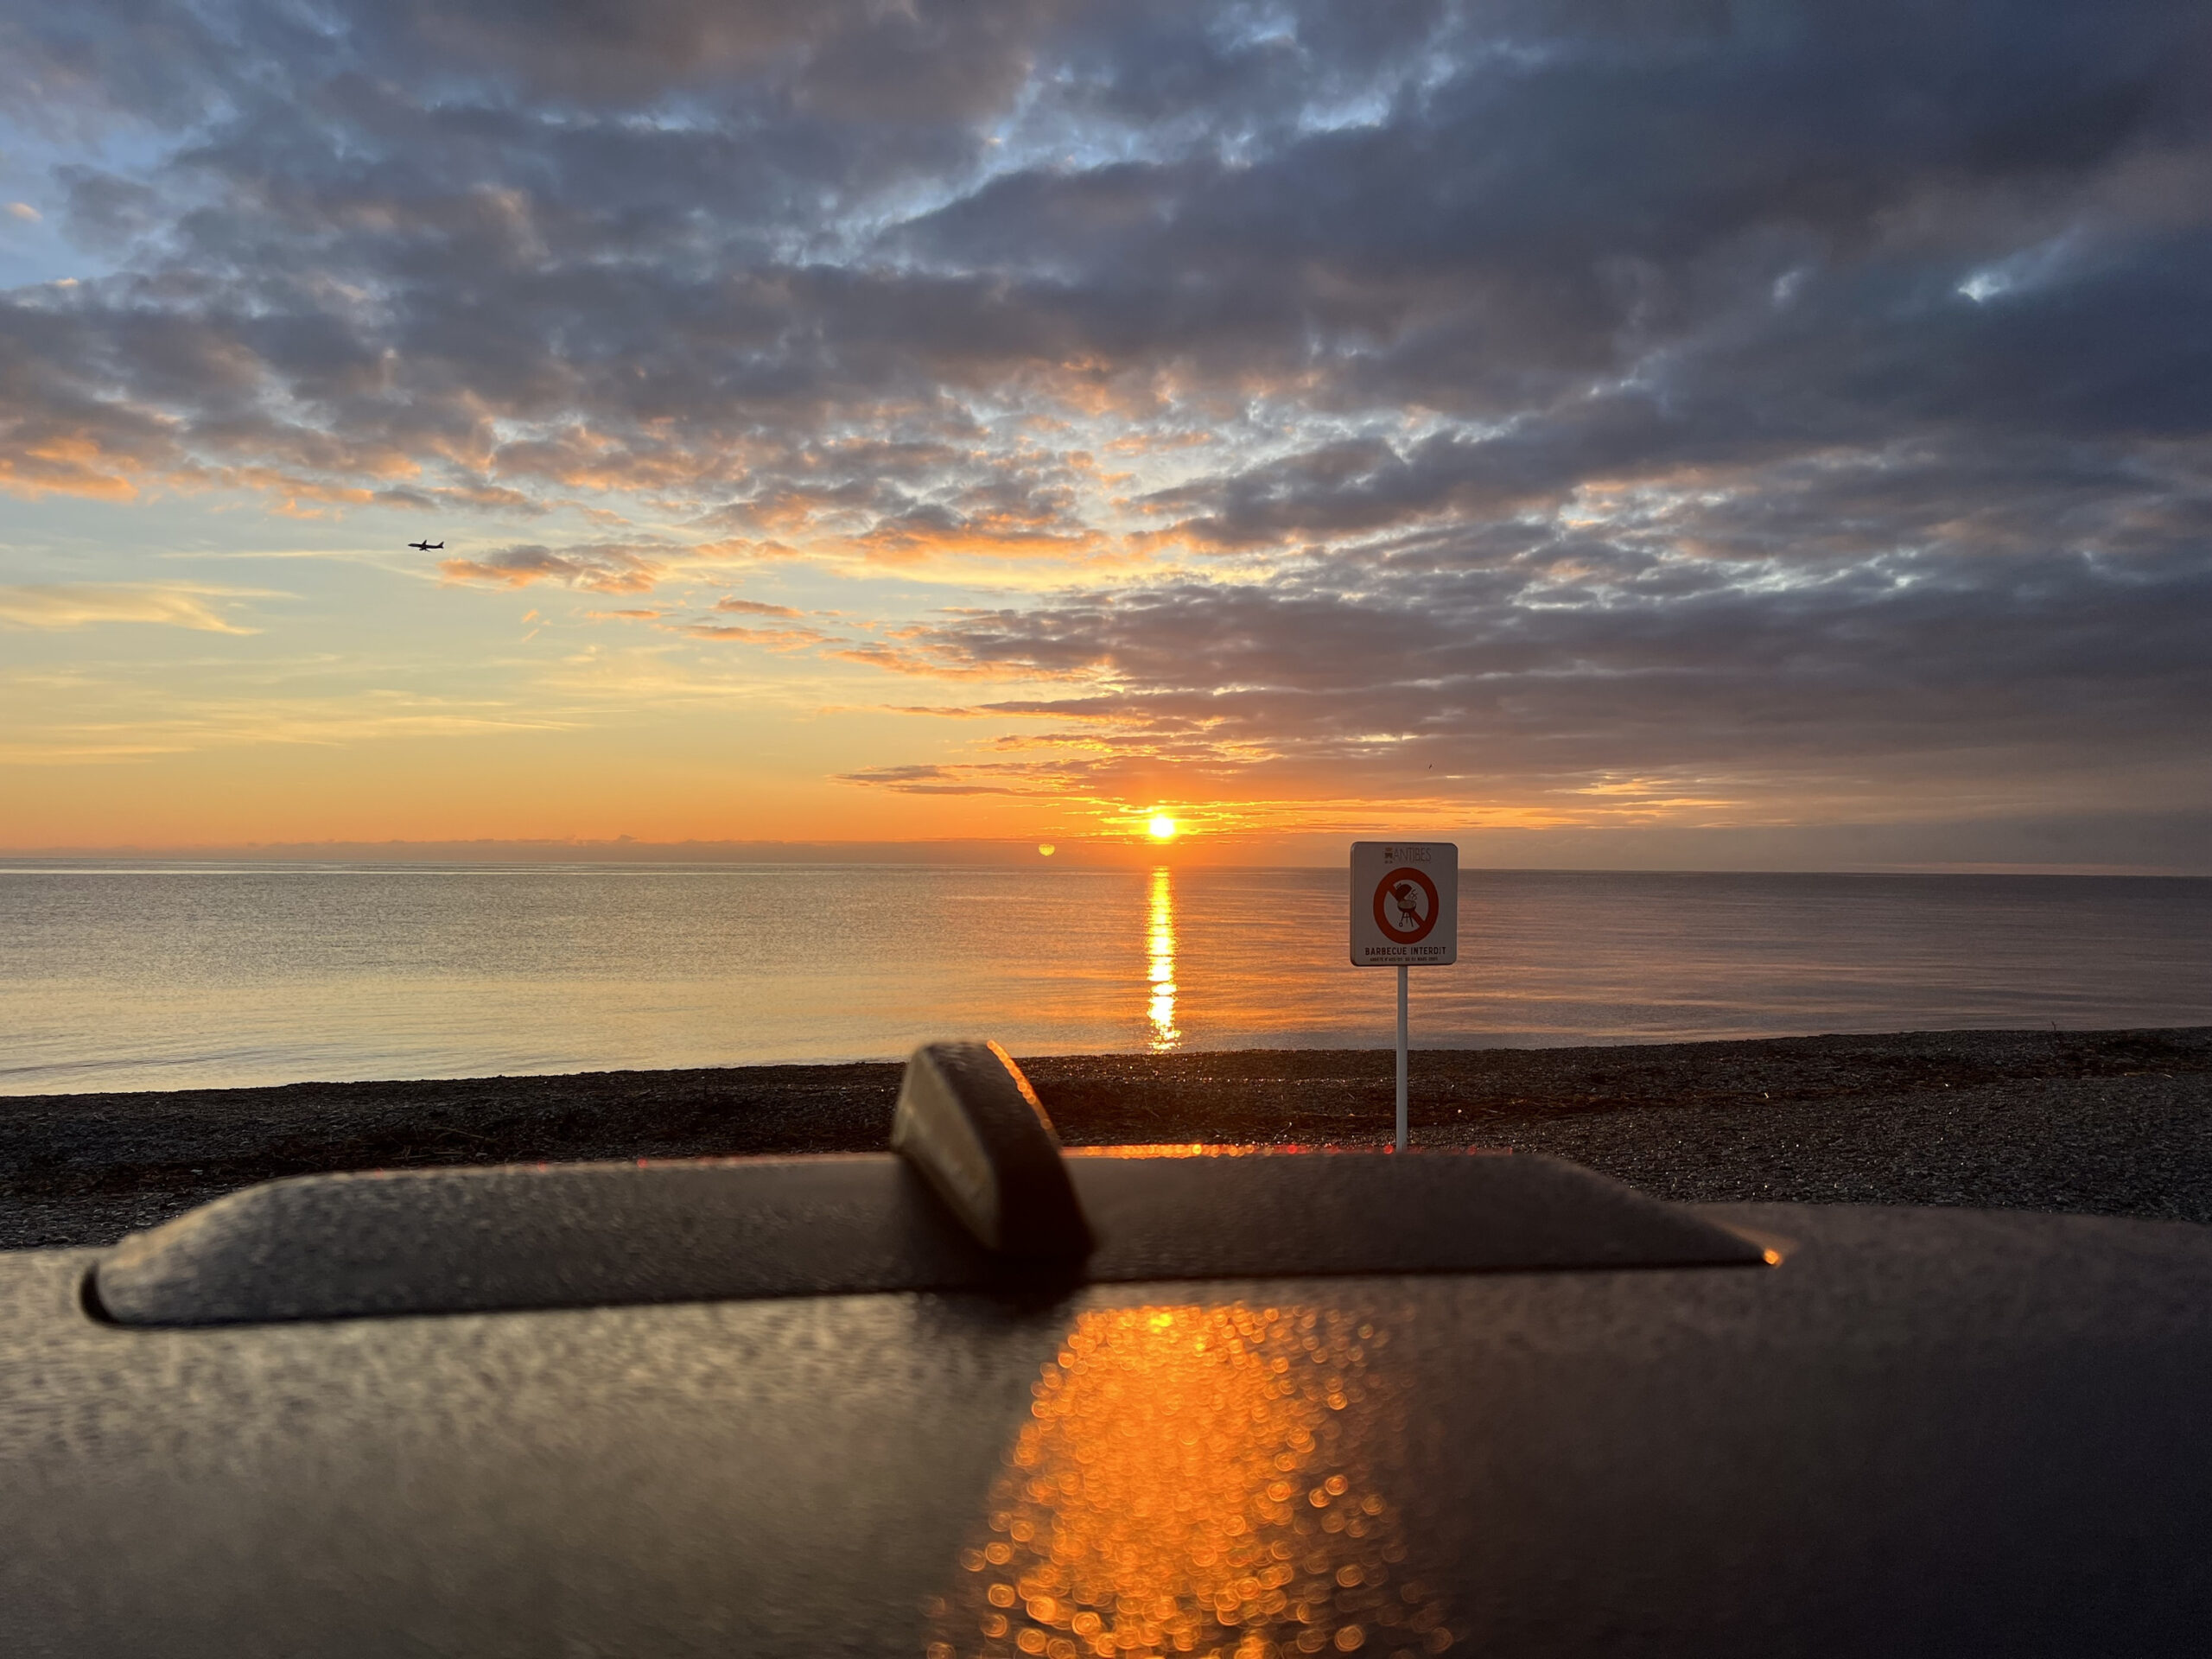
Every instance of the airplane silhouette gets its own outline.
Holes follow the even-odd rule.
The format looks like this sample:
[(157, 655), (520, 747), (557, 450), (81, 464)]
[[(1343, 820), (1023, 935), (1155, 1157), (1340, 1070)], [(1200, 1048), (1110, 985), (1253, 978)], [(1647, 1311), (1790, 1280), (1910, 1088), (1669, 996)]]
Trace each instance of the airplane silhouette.
[(442, 541), (436, 543), (431, 543), (424, 540), (407, 544), (416, 550), (442, 550), (445, 545)]

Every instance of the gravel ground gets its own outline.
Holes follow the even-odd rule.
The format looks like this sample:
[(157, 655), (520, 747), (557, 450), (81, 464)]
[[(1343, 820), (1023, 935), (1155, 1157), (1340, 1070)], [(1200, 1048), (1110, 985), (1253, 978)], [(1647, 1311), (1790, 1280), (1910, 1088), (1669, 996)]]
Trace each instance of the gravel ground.
[[(1666, 1198), (1958, 1205), (2212, 1221), (2212, 1027), (2130, 1032), (1971, 1032), (1571, 1049), (1426, 1051), (1414, 1055), (1410, 1109), (1416, 1145), (1507, 1147), (1566, 1156)], [(770, 1067), (0, 1099), (0, 1248), (104, 1244), (238, 1186), (278, 1176), (339, 1169), (869, 1148), (885, 1145), (899, 1072), (895, 1065)], [(1177, 1141), (1374, 1145), (1389, 1137), (1393, 1081), (1388, 1051), (1249, 1051), (1210, 1054), (1025, 1058), (1023, 1063), (1065, 1140), (1073, 1144)]]

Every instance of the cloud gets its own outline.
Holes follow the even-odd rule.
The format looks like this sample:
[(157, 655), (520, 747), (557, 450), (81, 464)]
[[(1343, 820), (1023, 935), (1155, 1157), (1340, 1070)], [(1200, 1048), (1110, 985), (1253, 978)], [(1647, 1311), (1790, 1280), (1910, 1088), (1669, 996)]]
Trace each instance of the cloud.
[(611, 545), (568, 547), (556, 550), (537, 545), (516, 545), (499, 550), (480, 559), (453, 557), (440, 561), (440, 571), (446, 582), (519, 588), (543, 580), (591, 592), (612, 594), (650, 593), (665, 569), (664, 564), (628, 548)]
[[(2212, 670), (2199, 645), (2212, 580), (2202, 560), (2129, 561), (2057, 555), (1967, 560), (1915, 554), (1826, 570), (1655, 559), (1590, 545), (1477, 556), (1471, 549), (1397, 553), (1386, 560), (1318, 559), (1266, 583), (1187, 582), (946, 620), (904, 647), (917, 671), (1077, 683), (1073, 690), (988, 705), (1007, 720), (1052, 721), (1058, 734), (1019, 741), (1066, 750), (1052, 762), (977, 763), (1001, 784), (1009, 771), (1051, 772), (1072, 788), (1124, 796), (1169, 767), (1193, 794), (1391, 797), (1411, 790), (1474, 800), (1545, 801), (1575, 819), (1768, 813), (1791, 801), (1899, 804), (1931, 790), (1953, 804), (2019, 804), (2044, 790), (2092, 799), (2115, 778), (2212, 803), (2185, 758), (2212, 712)], [(914, 780), (895, 769), (853, 779), (905, 789)], [(927, 779), (978, 780), (972, 768)]]
[[(1983, 410), (2063, 379), (2073, 423), (2142, 419), (2146, 398), (2197, 420), (2194, 285), (2203, 267), (2204, 121), (2184, 64), (2204, 29), (2179, 6), (2115, 6), (2086, 35), (2057, 8), (2008, 15), (1994, 55), (1981, 17), (1802, 5), (1764, 28), (1681, 16), (1621, 27), (1599, 9), (1457, 10), (1297, 6), (1255, 38), (1228, 11), (1066, 6), (780, 9), (734, 24), (704, 5), (648, 4), (619, 27), (591, 8), (524, 26), (507, 6), (339, 7), (312, 36), (258, 7), (150, 22), (133, 8), (26, 25), (17, 48), (40, 86), (175, 124), (174, 157), (136, 178), (84, 163), (64, 170), (74, 235), (123, 256), (120, 271), (69, 299), (19, 298), (23, 372), (79, 438), (154, 469), (259, 467), (271, 480), (377, 489), (404, 475), (461, 493), (637, 492), (836, 537), (881, 559), (1083, 554), (1124, 526), (1071, 444), (1022, 449), (997, 423), (1033, 410), (1179, 446), (1198, 428), (1241, 442), (1207, 489), (1142, 496), (1217, 546), (1343, 531), (1394, 512), (1501, 511), (1530, 468), (1569, 479), (1642, 448), (1742, 442), (1751, 429), (1802, 441), (1866, 433), (1953, 397)], [(1633, 385), (1651, 412), (1622, 429), (1578, 408), (1593, 382)], [(1382, 432), (1342, 429), (1414, 408), (1448, 423), (1411, 449)], [(2026, 259), (2036, 271), (1977, 306), (1960, 293)], [(2054, 345), (2101, 373), (2022, 373)], [(1363, 490), (1321, 489), (1341, 469)]]
[[(442, 567), (453, 583), (642, 594), (688, 559), (814, 559), (869, 581), (870, 638), (656, 619), (696, 641), (818, 647), (838, 662), (988, 686), (1006, 736), (1064, 746), (853, 774), (887, 788), (1234, 788), (1319, 801), (1358, 788), (1522, 794), (1598, 811), (1777, 810), (1792, 796), (2029, 800), (2106, 788), (2158, 808), (2189, 784), (2205, 686), (2189, 643), (2212, 621), (2212, 111), (2200, 84), (2212, 18), (2176, 0), (1932, 7), (1813, 0), (1757, 8), (1288, 1), (1277, 7), (1027, 0), (1011, 4), (379, 3), (177, 8), (95, 0), (13, 19), (0, 59), (0, 105), (59, 137), (50, 219), (92, 260), (84, 282), (0, 293), (0, 488), (125, 499), (226, 486), (302, 512), (431, 502), (502, 524), (579, 508), (603, 516), (605, 543), (554, 547), (505, 526)], [(996, 590), (973, 610), (918, 613), (949, 573)], [(796, 613), (733, 600), (716, 611), (798, 623)]]
[(1007, 795), (1025, 792), (1007, 784), (976, 781), (975, 768), (955, 768), (937, 765), (909, 765), (872, 768), (842, 776), (841, 781), (866, 785), (906, 794), (944, 796)]
[(176, 584), (59, 583), (0, 586), (0, 625), (30, 630), (60, 631), (111, 622), (150, 623), (233, 635), (250, 635), (260, 631), (230, 621), (210, 604), (211, 600), (275, 596), (265, 590)]
[(799, 650), (823, 643), (828, 636), (817, 630), (807, 627), (774, 628), (754, 628), (732, 625), (700, 622), (683, 624), (661, 624), (665, 629), (691, 639), (716, 643), (758, 645), (782, 651)]

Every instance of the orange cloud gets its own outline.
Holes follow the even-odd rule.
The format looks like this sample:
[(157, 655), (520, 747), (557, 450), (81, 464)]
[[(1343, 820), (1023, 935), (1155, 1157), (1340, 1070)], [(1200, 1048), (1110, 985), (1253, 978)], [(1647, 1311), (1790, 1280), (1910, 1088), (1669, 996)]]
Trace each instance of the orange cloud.
[(480, 583), (512, 590), (541, 581), (551, 581), (587, 591), (611, 594), (649, 593), (665, 572), (665, 564), (622, 546), (603, 544), (555, 550), (538, 545), (514, 545), (478, 559), (454, 557), (441, 561), (440, 572), (448, 583)]
[(1012, 675), (1001, 664), (937, 656), (888, 645), (859, 645), (826, 653), (834, 658), (912, 676), (945, 679), (994, 680), (1064, 678), (1074, 676), (1026, 671)]
[(829, 637), (811, 628), (763, 629), (708, 623), (667, 625), (669, 631), (690, 638), (719, 642), (755, 644), (782, 651), (798, 650), (823, 643)]
[(12, 454), (0, 451), (0, 486), (16, 495), (34, 499), (50, 493), (113, 500), (130, 500), (138, 495), (137, 486), (123, 474), (144, 470), (135, 459), (118, 454), (89, 435), (51, 436), (15, 448)]

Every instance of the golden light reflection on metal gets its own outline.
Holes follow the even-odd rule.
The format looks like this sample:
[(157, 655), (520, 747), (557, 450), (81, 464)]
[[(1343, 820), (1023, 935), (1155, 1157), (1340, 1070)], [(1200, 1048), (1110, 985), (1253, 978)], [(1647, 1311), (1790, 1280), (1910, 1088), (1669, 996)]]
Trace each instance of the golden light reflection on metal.
[(1367, 1368), (1370, 1356), (1387, 1344), (1388, 1332), (1341, 1312), (1236, 1304), (1108, 1309), (1084, 1314), (1033, 1389), (1033, 1410), (990, 1496), (988, 1531), (960, 1556), (960, 1584), (936, 1607), (927, 1659), (1079, 1659), (1202, 1655), (1221, 1659), (1287, 1659), (1316, 1654), (1436, 1655), (1452, 1645), (1440, 1598), (1407, 1570), (1401, 1517), (1363, 1468), (1367, 1446), (1393, 1420)]
[(1149, 894), (1148, 961), (1150, 1046), (1154, 1052), (1169, 1051), (1179, 1046), (1182, 1035), (1176, 1025), (1177, 988), (1175, 976), (1177, 940), (1171, 872), (1164, 867), (1153, 870)]
[(1306, 1150), (1301, 1147), (1194, 1142), (1187, 1143), (1147, 1143), (1119, 1146), (1065, 1147), (1062, 1154), (1064, 1159), (1110, 1158), (1118, 1160), (1138, 1159), (1175, 1159), (1201, 1157), (1243, 1157), (1274, 1154), (1281, 1152)]

